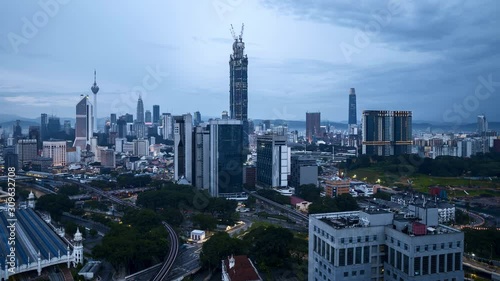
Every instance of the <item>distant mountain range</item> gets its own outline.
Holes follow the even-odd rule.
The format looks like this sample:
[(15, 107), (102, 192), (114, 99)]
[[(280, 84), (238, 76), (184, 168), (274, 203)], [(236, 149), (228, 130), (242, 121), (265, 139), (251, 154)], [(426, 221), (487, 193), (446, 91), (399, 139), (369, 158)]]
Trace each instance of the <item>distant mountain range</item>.
[[(413, 121), (413, 131), (421, 131), (437, 133), (444, 132), (474, 132), (477, 127), (476, 123), (461, 124), (457, 125), (425, 121)], [(10, 131), (16, 120), (21, 120), (21, 127), (25, 130), (27, 130), (29, 126), (40, 126), (40, 117), (34, 118), (27, 118), (9, 114), (0, 114), (0, 127)], [(304, 131), (306, 126), (306, 122), (302, 120), (285, 120), (275, 119), (269, 121), (276, 126), (286, 124), (288, 125), (289, 130), (295, 130)], [(328, 125), (328, 124), (336, 129), (347, 129), (347, 121), (337, 122), (323, 121), (320, 125)], [(489, 129), (499, 132), (500, 130), (500, 122), (488, 122)], [(70, 120), (73, 127), (76, 119), (72, 118), (59, 117), (61, 121), (61, 126), (64, 122), (64, 120)], [(266, 119), (252, 119), (255, 125), (262, 123)], [(104, 117), (102, 118), (98, 118), (98, 124), (103, 124), (109, 117)]]

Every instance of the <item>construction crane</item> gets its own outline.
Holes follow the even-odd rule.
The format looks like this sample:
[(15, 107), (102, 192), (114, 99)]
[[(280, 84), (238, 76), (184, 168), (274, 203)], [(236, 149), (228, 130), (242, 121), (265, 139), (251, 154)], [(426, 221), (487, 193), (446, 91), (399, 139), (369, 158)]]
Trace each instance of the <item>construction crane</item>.
[(243, 35), (244, 29), (244, 23), (242, 23), (242, 26), (241, 31), (239, 37), (236, 36), (232, 23), (231, 26), (230, 31), (232, 36), (234, 40), (238, 40), (238, 37), (241, 41)]
[(231, 23), (231, 26), (230, 31), (234, 40), (237, 40), (237, 38), (234, 31), (233, 25)]

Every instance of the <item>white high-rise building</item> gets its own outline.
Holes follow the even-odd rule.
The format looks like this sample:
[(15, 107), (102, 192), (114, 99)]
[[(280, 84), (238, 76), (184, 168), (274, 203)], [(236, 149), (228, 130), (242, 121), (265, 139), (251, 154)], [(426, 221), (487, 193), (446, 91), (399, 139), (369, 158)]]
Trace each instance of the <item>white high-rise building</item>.
[(163, 139), (167, 140), (171, 140), (174, 138), (173, 135), (173, 118), (171, 114), (169, 113), (164, 113), (162, 117), (162, 133)]
[(257, 136), (257, 159), (256, 163), (257, 173), (257, 183), (262, 186), (269, 187), (288, 187), (288, 179), (287, 179), (290, 168), (290, 149), (287, 145), (287, 139), (286, 135), (268, 134), (268, 135)]
[(76, 106), (76, 113), (75, 134), (75, 138), (74, 147), (79, 146), (82, 152), (87, 149), (87, 145), (90, 145), (90, 140), (93, 135), (94, 120), (93, 113), (93, 106), (90, 100), (88, 95), (84, 96)]
[(66, 145), (66, 141), (48, 140), (50, 141), (43, 141), (43, 157), (53, 158), (53, 166), (65, 166), (67, 163)]
[(149, 155), (149, 141), (146, 139), (137, 139), (133, 140), (133, 154), (139, 157), (145, 156)]
[(174, 116), (174, 161), (174, 180), (178, 180), (183, 177), (189, 182), (193, 183), (192, 170), (192, 117), (190, 113), (179, 116)]

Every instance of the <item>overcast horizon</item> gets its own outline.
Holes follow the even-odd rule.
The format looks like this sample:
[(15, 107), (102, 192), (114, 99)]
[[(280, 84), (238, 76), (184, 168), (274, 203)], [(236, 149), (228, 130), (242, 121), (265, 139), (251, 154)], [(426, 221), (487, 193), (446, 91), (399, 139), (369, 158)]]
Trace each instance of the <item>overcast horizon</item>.
[(241, 31), (241, 22), (245, 24), (243, 39), (249, 60), (248, 71), (249, 119), (268, 119), (305, 120), (305, 113), (319, 111), (323, 120), (341, 122), (347, 120), (349, 87), (356, 88), (358, 121), (364, 109), (412, 110), (414, 120), (442, 123), (473, 123), (478, 114), (485, 114), (489, 121), (500, 121), (500, 114), (496, 108), (500, 102), (496, 88), (500, 88), (498, 19), (499, 5), (494, 1), (449, 1), (442, 3), (427, 1), (386, 1), (380, 2), (320, 1), (296, 3), (290, 0), (250, 1), (246, 0), (174, 1), (142, 1), (140, 5), (133, 1), (95, 1), (44, 0), (35, 2), (5, 2), (0, 14), (0, 113), (36, 118), (42, 113), (73, 118), (76, 104), (83, 94), (92, 95), (93, 71), (97, 68), (98, 100), (98, 118), (126, 112), (136, 115), (137, 90), (142, 89), (145, 109), (152, 111), (153, 104), (160, 104), (160, 111), (177, 114), (198, 111), (204, 116), (219, 116), (222, 111), (229, 110), (229, 56), (232, 52), (232, 38), (229, 28), (232, 23), (237, 35)]

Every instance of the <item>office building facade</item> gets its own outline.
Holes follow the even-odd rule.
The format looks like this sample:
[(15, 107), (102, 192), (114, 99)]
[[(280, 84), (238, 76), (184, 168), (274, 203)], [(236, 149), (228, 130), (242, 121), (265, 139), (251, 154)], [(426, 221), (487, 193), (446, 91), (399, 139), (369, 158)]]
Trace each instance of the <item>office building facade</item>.
[(87, 150), (87, 145), (90, 145), (90, 140), (93, 135), (93, 124), (94, 126), (93, 117), (93, 106), (89, 100), (89, 96), (84, 96), (76, 106), (76, 112), (75, 135), (75, 141), (73, 145), (74, 147), (78, 146), (83, 151)]
[(412, 138), (412, 111), (407, 111), (364, 110), (363, 113), (363, 127), (362, 152), (363, 154), (385, 156), (407, 154), (411, 154)]
[(178, 180), (183, 177), (189, 182), (192, 183), (193, 182), (192, 171), (192, 154), (193, 150), (192, 133), (192, 118), (191, 114), (186, 114), (179, 116), (173, 116), (174, 122), (174, 180)]
[(376, 209), (369, 209), (362, 211), (316, 214), (310, 216), (309, 231), (309, 280), (389, 280), (393, 281), (408, 280), (464, 280), (464, 273), (462, 267), (462, 261), (464, 237), (462, 232), (446, 226), (437, 224), (437, 209), (430, 209), (414, 208), (413, 211), (419, 209), (416, 213), (411, 211), (405, 215), (396, 215), (387, 211)]
[(306, 137), (307, 141), (311, 143), (313, 140), (313, 138), (318, 137), (320, 134), (320, 129), (321, 116), (320, 112), (307, 112), (306, 115)]
[(243, 141), (244, 137), (243, 126), (243, 121), (227, 119), (225, 120), (213, 120), (209, 122), (210, 138), (210, 159), (210, 170), (209, 174), (210, 178), (209, 191), (212, 196), (217, 197), (242, 192), (243, 184)]
[(159, 125), (160, 117), (160, 106), (158, 105), (153, 105), (153, 124)]
[(311, 156), (297, 155), (291, 155), (291, 171), (290, 186), (297, 188), (302, 185), (308, 184), (312, 184), (317, 185), (318, 183), (318, 166), (315, 159)]
[(16, 145), (16, 149), (15, 152), (18, 156), (18, 167), (21, 168), (26, 164), (28, 164), (38, 156), (37, 141), (36, 139), (19, 139)]
[(256, 172), (257, 174), (256, 179), (257, 185), (264, 187), (288, 187), (288, 172), (290, 160), (290, 151), (287, 145), (287, 139), (286, 135), (269, 134), (267, 135), (262, 135), (257, 137), (257, 151)]

